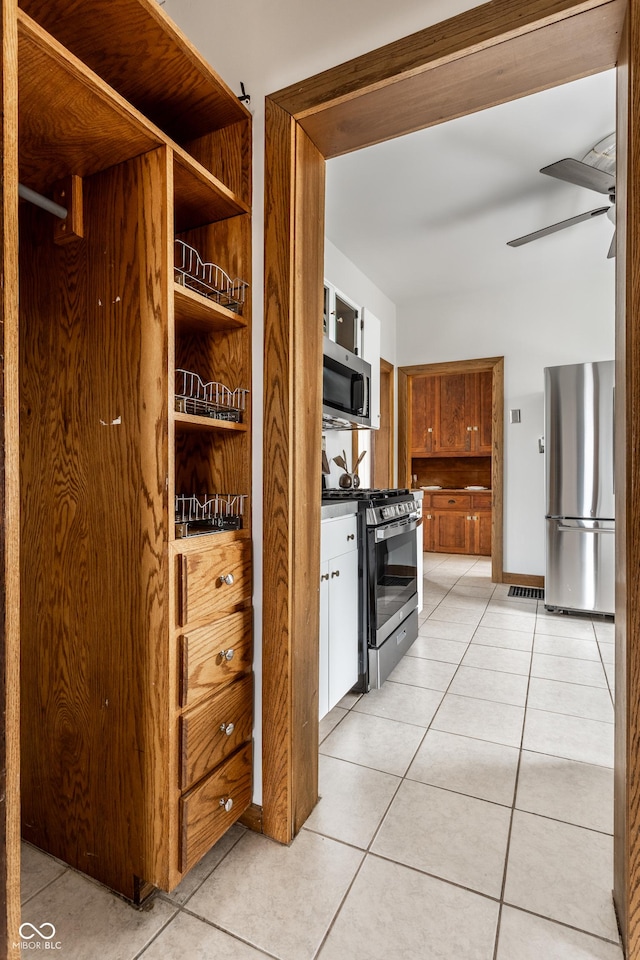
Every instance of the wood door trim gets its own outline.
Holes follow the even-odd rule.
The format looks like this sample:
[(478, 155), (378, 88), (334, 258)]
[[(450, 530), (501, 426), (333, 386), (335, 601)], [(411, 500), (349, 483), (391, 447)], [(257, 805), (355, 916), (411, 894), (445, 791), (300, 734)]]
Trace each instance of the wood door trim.
[[(265, 343), (274, 335), (284, 349), (301, 341), (314, 353), (321, 335), (320, 325), (305, 325), (305, 317), (294, 307), (298, 286), (305, 285), (304, 266), (308, 244), (322, 246), (322, 208), (316, 186), (299, 194), (312, 227), (304, 237), (292, 214), (291, 186), (304, 177), (294, 153), (295, 136), (279, 137), (280, 113), (288, 113), (294, 128), (303, 129), (326, 158), (545, 89), (616, 65), (626, 0), (522, 0), (495, 0), (419, 33), (267, 97), (266, 150)], [(293, 812), (304, 809), (313, 789), (317, 744), (317, 721), (297, 733), (300, 750), (296, 760), (290, 750), (292, 706), (297, 695), (295, 674), (298, 657), (309, 664), (317, 655), (317, 634), (301, 632), (292, 619), (289, 601), (307, 582), (303, 564), (294, 565), (295, 551), (269, 552), (274, 537), (264, 536), (264, 607), (276, 616), (264, 618), (263, 659), (265, 666), (265, 744), (283, 744), (271, 757), (269, 745), (264, 750), (264, 830), (268, 835), (285, 839), (293, 836), (301, 819)], [(265, 406), (265, 516), (278, 526), (283, 543), (296, 537), (296, 529), (286, 527), (302, 498), (298, 486), (311, 472), (311, 462), (304, 463), (304, 446), (315, 464), (315, 430), (306, 439), (299, 434), (316, 417), (320, 423), (320, 404), (310, 418), (311, 398), (300, 398), (306, 415), (291, 426), (297, 382), (303, 378), (297, 373), (276, 382), (278, 396)], [(640, 884), (636, 882), (629, 914), (640, 934)], [(640, 564), (640, 535), (627, 547), (626, 560)], [(406, 404), (407, 376), (398, 375), (397, 402)], [(309, 772), (297, 806), (300, 775), (296, 763), (306, 763)], [(322, 278), (317, 299), (312, 295), (312, 308), (321, 316)], [(313, 526), (316, 495), (308, 503), (307, 523)], [(635, 780), (640, 773), (640, 763), (629, 753)], [(265, 361), (265, 386), (271, 390), (270, 365)], [(640, 417), (640, 384), (632, 397)], [(287, 676), (274, 686), (273, 673), (283, 670)], [(274, 451), (266, 443), (270, 435), (279, 440)], [(399, 463), (407, 456), (398, 437)], [(272, 817), (283, 827), (279, 833), (272, 830)], [(634, 622), (634, 637), (640, 637), (640, 623)], [(635, 365), (640, 371), (640, 343)], [(631, 923), (622, 915), (623, 930)], [(635, 845), (640, 845), (640, 831), (636, 831)], [(276, 595), (284, 602), (280, 605), (270, 598)], [(640, 208), (633, 213), (640, 224)], [(421, 104), (431, 105), (420, 114)], [(283, 370), (294, 369), (283, 361)]]
[[(398, 481), (400, 486), (411, 486), (410, 452), (409, 437), (411, 433), (410, 415), (408, 401), (410, 380), (417, 376), (451, 375), (484, 372), (491, 372), (492, 376), (492, 523), (491, 540), (492, 580), (498, 584), (504, 581), (503, 558), (504, 448), (504, 357), (491, 357), (398, 367), (398, 379), (403, 381), (402, 392), (399, 388), (398, 423)], [(400, 460), (400, 447), (404, 458)]]
[(295, 117), (327, 159), (404, 134), (615, 66), (625, 6), (624, 0), (524, 0), (514, 6), (512, 0), (496, 0), (475, 8), (274, 93), (270, 98)]
[(3, 719), (4, 735), (0, 735), (0, 955), (17, 958), (20, 951), (12, 946), (19, 941), (20, 907), (20, 642), (19, 624), (20, 610), (19, 528), (20, 516), (19, 478), (18, 319), (18, 147), (17, 0), (3, 0), (1, 16), (2, 71), (1, 88), (2, 105), (0, 135), (3, 190), (0, 218), (2, 270), (0, 301), (0, 476), (0, 508), (2, 512), (0, 535), (0, 714)]

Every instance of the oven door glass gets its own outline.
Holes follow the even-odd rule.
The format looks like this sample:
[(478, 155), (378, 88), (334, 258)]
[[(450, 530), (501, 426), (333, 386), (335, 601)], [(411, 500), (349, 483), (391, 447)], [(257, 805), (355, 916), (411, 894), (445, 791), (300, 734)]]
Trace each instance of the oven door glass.
[(417, 598), (417, 556), (416, 523), (406, 521), (370, 530), (370, 557), (373, 561), (370, 570), (371, 577), (370, 589), (373, 594), (371, 609), (375, 611), (375, 622), (371, 640), (375, 638), (376, 646), (384, 640), (388, 631), (394, 629), (399, 622), (398, 617), (407, 603)]

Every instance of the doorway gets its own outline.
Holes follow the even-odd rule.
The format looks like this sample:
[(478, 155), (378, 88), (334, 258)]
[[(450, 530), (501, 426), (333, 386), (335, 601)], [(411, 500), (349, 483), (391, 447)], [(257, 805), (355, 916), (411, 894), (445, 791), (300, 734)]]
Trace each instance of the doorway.
[[(331, 157), (618, 65), (619, 111), (617, 369), (616, 449), (627, 451), (616, 465), (616, 487), (620, 505), (617, 567), (616, 644), (619, 652), (616, 745), (616, 901), (629, 956), (640, 956), (640, 897), (635, 892), (640, 871), (640, 809), (631, 789), (640, 774), (640, 762), (628, 747), (640, 725), (640, 686), (629, 680), (640, 673), (640, 642), (640, 584), (626, 581), (626, 570), (640, 564), (640, 538), (625, 535), (638, 526), (635, 504), (640, 502), (640, 472), (631, 440), (640, 425), (640, 380), (625, 372), (640, 369), (640, 334), (632, 325), (640, 297), (636, 274), (640, 261), (636, 224), (640, 176), (629, 176), (625, 189), (625, 171), (640, 171), (640, 139), (634, 136), (635, 61), (640, 55), (640, 13), (635, 5), (616, 0), (526, 2), (517, 6), (497, 0), (272, 95), (266, 101), (265, 342), (265, 514), (270, 520), (264, 532), (264, 763), (263, 822), (265, 833), (286, 843), (294, 837), (317, 800), (317, 658), (318, 608), (308, 601), (318, 593), (319, 572), (320, 378), (320, 328), (314, 320), (322, 315), (324, 161)], [(629, 634), (635, 662), (625, 662), (625, 635)], [(626, 231), (627, 210), (635, 215)]]

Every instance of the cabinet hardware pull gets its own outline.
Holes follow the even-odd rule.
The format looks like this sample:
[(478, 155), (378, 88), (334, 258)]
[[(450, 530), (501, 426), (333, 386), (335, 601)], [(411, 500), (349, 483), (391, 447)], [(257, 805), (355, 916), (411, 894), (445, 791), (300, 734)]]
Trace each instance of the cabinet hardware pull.
[(340, 571), (338, 570), (331, 572), (331, 578), (340, 576)]
[(433, 519), (433, 515), (429, 514), (427, 514), (426, 519), (430, 520)]
[(449, 499), (448, 502), (450, 504), (455, 504), (456, 502), (456, 500), (454, 499)]
[(228, 661), (232, 660), (235, 652), (233, 648), (229, 648), (228, 650), (221, 650), (220, 655), (221, 659)]
[(478, 426), (474, 426), (473, 429), (474, 431), (478, 431)]
[(355, 539), (355, 534), (351, 534), (347, 535), (347, 541), (350, 541)]
[(221, 798), (219, 801), (219, 807), (223, 807), (226, 812), (230, 812), (233, 806), (233, 799), (230, 797), (225, 800), (225, 798)]
[(474, 518), (472, 516), (468, 515), (466, 519), (469, 521), (473, 520)]
[(228, 574), (226, 575), (220, 575), (219, 580), (221, 584), (225, 584), (230, 586), (234, 584), (234, 578), (232, 574)]
[(427, 427), (427, 432), (429, 433), (433, 433), (433, 428), (429, 427), (428, 429)]
[(225, 733), (228, 737), (232, 734), (234, 730), (234, 723), (225, 724), (224, 721), (220, 726), (220, 731)]
[(469, 426), (466, 428), (468, 432), (472, 432), (473, 428), (472, 426)]
[(184, 626), (188, 621), (188, 559), (186, 555), (182, 554), (178, 559), (178, 597), (179, 619), (179, 625)]
[(321, 574), (321, 581), (327, 580), (328, 582), (329, 578), (329, 573), (325, 573), (327, 574)]

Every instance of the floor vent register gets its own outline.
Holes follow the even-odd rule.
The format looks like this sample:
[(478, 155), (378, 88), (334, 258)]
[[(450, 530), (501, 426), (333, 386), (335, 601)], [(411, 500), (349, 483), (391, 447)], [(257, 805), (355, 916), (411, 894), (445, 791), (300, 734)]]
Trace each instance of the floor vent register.
[(517, 586), (510, 586), (508, 593), (508, 597), (524, 598), (531, 599), (544, 600), (544, 588)]

